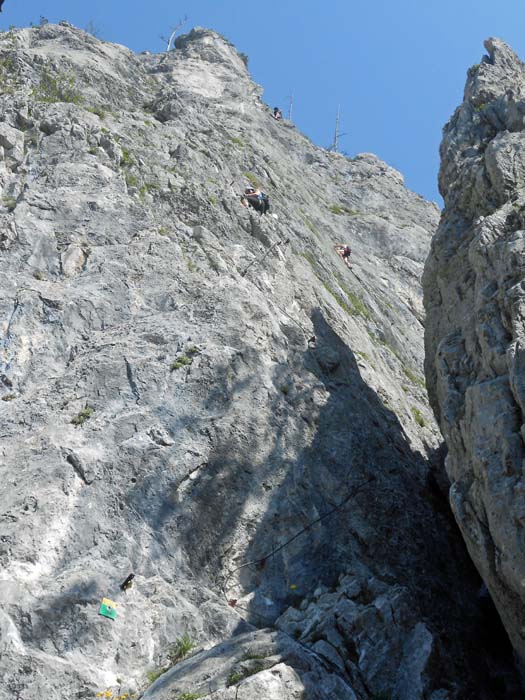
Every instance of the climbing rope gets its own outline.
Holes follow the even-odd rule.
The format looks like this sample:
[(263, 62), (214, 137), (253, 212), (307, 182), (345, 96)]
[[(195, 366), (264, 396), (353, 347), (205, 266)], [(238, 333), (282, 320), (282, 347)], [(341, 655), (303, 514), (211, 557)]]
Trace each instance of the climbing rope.
[(338, 504), (325, 513), (309, 523), (282, 544), (276, 547), (264, 556), (260, 558), (246, 562), (232, 570), (226, 578), (222, 586), (222, 591), (225, 599), (230, 605), (230, 600), (228, 597), (228, 584), (235, 573), (247, 567), (264, 563), (269, 559), (287, 547), (298, 538), (317, 524), (344, 508), (349, 502), (353, 498), (366, 486), (375, 480), (375, 476), (371, 475), (368, 479), (357, 486)]
[[(268, 622), (268, 619), (256, 612), (244, 606), (238, 604), (235, 599), (228, 599), (228, 583), (234, 574), (240, 570), (249, 566), (263, 563), (276, 554), (284, 549), (315, 525), (319, 523), (345, 507), (353, 497), (367, 485), (375, 480), (376, 476), (372, 475), (369, 478), (357, 486), (337, 505), (308, 524), (285, 542), (276, 547), (263, 557), (245, 563), (235, 568), (226, 578), (222, 587), (223, 596), (230, 607), (248, 612), (251, 616), (259, 618), (265, 626), (269, 626), (275, 629), (275, 625)], [(299, 639), (294, 638), (284, 630), (280, 630), (280, 632), (290, 638), (294, 643), (299, 645), (308, 655), (314, 657), (319, 664), (336, 675), (348, 686), (348, 679), (341, 673), (341, 669), (331, 660), (317, 653)], [(246, 618), (239, 614), (244, 621), (250, 624)]]
[(243, 278), (248, 271), (254, 264), (258, 263), (262, 263), (271, 252), (278, 246), (283, 245), (287, 245), (291, 239), (288, 238), (284, 240), (280, 239), (272, 244), (265, 254), (264, 254), (262, 258), (255, 258), (245, 269), (245, 270), (240, 273)]

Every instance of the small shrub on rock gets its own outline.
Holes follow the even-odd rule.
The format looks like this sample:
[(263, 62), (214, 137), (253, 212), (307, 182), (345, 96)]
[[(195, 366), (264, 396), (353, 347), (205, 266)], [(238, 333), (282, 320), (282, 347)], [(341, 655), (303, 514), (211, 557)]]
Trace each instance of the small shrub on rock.
[(76, 426), (83, 425), (86, 421), (90, 419), (93, 414), (95, 409), (87, 404), (84, 409), (71, 419), (71, 423)]
[(416, 423), (421, 427), (425, 427), (426, 424), (423, 416), (421, 412), (418, 408), (412, 406), (411, 411), (413, 416)]
[(172, 371), (179, 369), (186, 366), (190, 366), (192, 364), (193, 360), (185, 355), (179, 357), (171, 364), (170, 369)]
[(174, 646), (170, 651), (169, 656), (170, 661), (173, 665), (183, 659), (189, 652), (195, 648), (196, 644), (186, 632), (182, 637), (178, 638)]

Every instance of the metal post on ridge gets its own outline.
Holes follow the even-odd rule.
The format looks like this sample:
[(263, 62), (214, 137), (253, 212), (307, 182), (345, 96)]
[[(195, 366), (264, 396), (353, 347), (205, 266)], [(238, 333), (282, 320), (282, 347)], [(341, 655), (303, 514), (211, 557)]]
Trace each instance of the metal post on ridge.
[(339, 130), (340, 128), (340, 105), (339, 103), (337, 110), (335, 128), (333, 144), (329, 150), (338, 153), (339, 139), (348, 134), (346, 132), (341, 134)]

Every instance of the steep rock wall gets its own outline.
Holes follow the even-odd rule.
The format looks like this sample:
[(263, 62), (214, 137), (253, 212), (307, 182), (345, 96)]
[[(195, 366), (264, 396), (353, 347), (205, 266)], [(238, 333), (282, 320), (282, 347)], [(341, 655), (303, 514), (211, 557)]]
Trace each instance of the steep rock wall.
[(484, 43), (488, 53), (479, 65), (469, 69), (464, 101), (444, 129), (441, 155), (440, 188), (446, 204), (425, 270), (424, 281), (426, 313), (426, 373), (430, 399), (448, 446), (447, 469), (451, 482), (450, 501), (471, 555), (491, 593), (519, 656), (525, 661), (525, 549), (524, 533), (525, 497), (523, 428), (524, 402), (524, 310), (525, 230), (525, 101), (523, 64), (506, 44), (495, 38)]
[[(351, 160), (315, 147), (290, 124), (273, 121), (235, 48), (214, 32), (194, 29), (170, 55), (135, 55), (123, 47), (102, 43), (65, 23), (0, 35), (1, 103), (0, 236), (1, 399), (0, 590), (1, 698), (64, 698), (145, 692), (145, 698), (257, 698), (441, 700), (501, 697), (492, 688), (502, 670), (485, 646), (476, 595), (478, 584), (442, 497), (434, 453), (440, 442), (422, 383), (422, 302), (419, 281), (438, 209), (404, 188), (401, 175), (368, 153)], [(270, 194), (274, 216), (262, 218), (240, 207), (239, 190), (255, 180)], [(332, 247), (347, 240), (353, 244), (353, 271), (346, 269)], [(102, 596), (118, 603), (115, 622), (97, 614)], [(133, 571), (134, 586), (124, 594), (118, 586)]]

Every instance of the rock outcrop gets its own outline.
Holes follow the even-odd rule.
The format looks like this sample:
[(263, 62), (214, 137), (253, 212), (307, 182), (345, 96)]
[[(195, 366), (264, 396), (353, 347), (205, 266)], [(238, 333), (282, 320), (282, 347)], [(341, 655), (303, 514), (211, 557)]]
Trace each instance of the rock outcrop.
[(525, 67), (508, 46), (494, 38), (484, 43), (488, 53), (479, 65), (469, 69), (464, 101), (445, 128), (441, 152), (440, 188), (446, 205), (425, 270), (426, 342), (426, 372), (429, 396), (448, 447), (447, 470), (451, 481), (450, 498), (454, 513), (473, 559), (493, 597), (517, 653), (525, 661), (525, 568), (524, 529), (525, 505), (524, 450), (525, 426), (524, 359), (525, 337), (524, 311), (525, 227)]
[[(315, 147), (289, 123), (275, 123), (237, 50), (215, 32), (198, 29), (179, 39), (174, 54), (136, 56), (123, 47), (105, 44), (65, 23), (0, 34), (0, 185), (2, 192), (0, 216), (0, 454), (2, 481), (0, 504), (0, 698), (61, 699), (144, 693), (143, 698), (359, 700), (445, 700), (510, 698), (511, 670), (491, 649), (477, 595), (479, 583), (443, 497), (438, 448), (440, 437), (427, 402), (422, 374), (423, 352), (420, 274), (438, 218), (438, 208), (405, 189), (401, 175), (368, 153), (350, 159)], [(261, 217), (239, 206), (240, 190), (256, 182), (271, 196), (272, 216)], [(353, 243), (351, 272), (333, 250), (340, 241)], [(98, 615), (102, 597), (116, 602), (116, 620)], [(133, 571), (133, 587), (122, 592), (119, 585)]]

